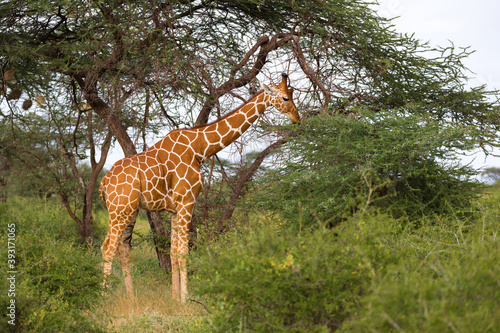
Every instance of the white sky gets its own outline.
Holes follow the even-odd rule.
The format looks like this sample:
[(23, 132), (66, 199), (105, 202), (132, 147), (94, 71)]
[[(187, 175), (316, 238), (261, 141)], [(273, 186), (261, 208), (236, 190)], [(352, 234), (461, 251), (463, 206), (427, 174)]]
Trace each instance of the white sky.
[[(471, 71), (470, 76), (474, 78), (469, 82), (470, 86), (476, 86), (486, 84), (489, 90), (500, 89), (500, 34), (500, 1), (494, 0), (379, 0), (379, 13), (383, 16), (389, 18), (398, 17), (392, 21), (397, 31), (403, 33), (414, 33), (417, 39), (429, 42), (431, 46), (449, 46), (451, 41), (457, 47), (469, 47), (476, 52), (463, 62)], [(487, 167), (500, 167), (500, 158), (490, 156), (486, 157), (481, 153), (462, 158), (464, 163), (472, 163), (472, 166), (478, 169), (483, 169)]]

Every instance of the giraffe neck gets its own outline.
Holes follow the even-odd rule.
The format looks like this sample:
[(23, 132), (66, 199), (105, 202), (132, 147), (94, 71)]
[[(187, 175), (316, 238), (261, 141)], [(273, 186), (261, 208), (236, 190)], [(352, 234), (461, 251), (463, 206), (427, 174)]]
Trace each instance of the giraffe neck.
[(209, 125), (199, 128), (199, 133), (198, 137), (201, 141), (199, 147), (201, 148), (199, 152), (205, 159), (215, 154), (230, 144), (243, 134), (258, 118), (270, 104), (270, 99), (263, 91), (255, 96), (239, 108), (221, 119)]

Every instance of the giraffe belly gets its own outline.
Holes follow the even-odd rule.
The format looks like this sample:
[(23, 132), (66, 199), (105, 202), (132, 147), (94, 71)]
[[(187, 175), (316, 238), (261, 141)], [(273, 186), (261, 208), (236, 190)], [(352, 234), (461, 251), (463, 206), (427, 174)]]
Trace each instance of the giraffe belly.
[(150, 191), (144, 191), (141, 193), (139, 207), (141, 209), (152, 212), (158, 212), (163, 211), (176, 212), (176, 206), (173, 201), (171, 197), (168, 193), (162, 193), (156, 190)]

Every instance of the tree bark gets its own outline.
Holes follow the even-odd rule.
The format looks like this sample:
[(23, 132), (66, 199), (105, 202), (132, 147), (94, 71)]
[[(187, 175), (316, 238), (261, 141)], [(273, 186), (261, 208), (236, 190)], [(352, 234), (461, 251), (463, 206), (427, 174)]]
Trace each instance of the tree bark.
[[(92, 210), (93, 206), (92, 197), (93, 190), (95, 190), (95, 185), (90, 187), (90, 183), (86, 190), (84, 197), (84, 204), (82, 217), (80, 230), (82, 237), (81, 243), (85, 244), (93, 238), (92, 228), (93, 222), (93, 217)], [(89, 194), (90, 191), (90, 196)]]
[(122, 123), (121, 119), (118, 114), (114, 113), (107, 103), (100, 98), (97, 87), (97, 80), (91, 77), (85, 79), (80, 75), (73, 75), (76, 81), (82, 90), (85, 98), (92, 109), (95, 112), (104, 120), (120, 145), (123, 151), (125, 156), (130, 156), (138, 153), (137, 152), (136, 148), (127, 132), (127, 128)]
[(147, 215), (150, 226), (154, 233), (154, 238), (153, 238), (160, 268), (165, 269), (171, 270), (171, 263), (169, 247), (168, 241), (170, 238), (170, 231), (167, 227), (165, 222), (163, 221), (160, 213), (156, 212), (148, 212)]

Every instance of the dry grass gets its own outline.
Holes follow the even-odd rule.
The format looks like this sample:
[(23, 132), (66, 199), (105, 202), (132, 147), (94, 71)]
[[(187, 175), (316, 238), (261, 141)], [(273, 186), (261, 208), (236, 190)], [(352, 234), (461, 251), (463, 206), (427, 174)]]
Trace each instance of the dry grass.
[(136, 298), (130, 301), (125, 295), (124, 290), (118, 290), (114, 293), (108, 296), (109, 301), (104, 311), (109, 321), (106, 327), (113, 332), (127, 332), (140, 330), (142, 332), (186, 332), (190, 331), (207, 319), (205, 309), (197, 303), (189, 302), (185, 305), (180, 304), (176, 301), (172, 300), (166, 286), (158, 286), (157, 291), (152, 288), (136, 288)]

